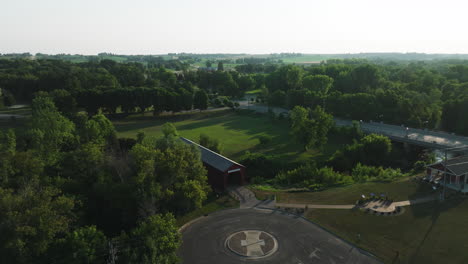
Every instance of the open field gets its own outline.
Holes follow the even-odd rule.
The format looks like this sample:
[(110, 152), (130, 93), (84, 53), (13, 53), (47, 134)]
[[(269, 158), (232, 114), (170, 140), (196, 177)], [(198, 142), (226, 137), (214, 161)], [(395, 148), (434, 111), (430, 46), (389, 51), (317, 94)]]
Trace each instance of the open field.
[[(337, 139), (330, 139), (328, 144), (324, 148), (326, 151), (322, 153), (316, 150), (302, 151), (303, 148), (293, 140), (289, 133), (289, 123), (285, 120), (270, 120), (267, 115), (259, 114), (239, 114), (229, 110), (221, 112), (201, 113), (170, 116), (165, 116), (156, 118), (149, 116), (130, 116), (124, 119), (113, 121), (119, 137), (135, 137), (139, 131), (145, 132), (147, 136), (162, 136), (161, 126), (167, 122), (172, 122), (176, 127), (180, 135), (188, 138), (192, 140), (198, 141), (200, 133), (203, 133), (220, 141), (224, 149), (223, 154), (231, 158), (236, 159), (247, 151), (275, 155), (275, 158), (284, 162), (295, 161), (302, 161), (311, 158), (326, 158), (338, 148), (342, 147), (342, 143)], [(260, 145), (258, 137), (262, 135), (268, 135), (272, 137), (272, 141), (265, 145)]]
[(330, 56), (325, 55), (311, 54), (303, 54), (302, 56), (290, 57), (285, 57), (280, 59), (282, 59), (284, 63), (296, 63), (300, 64), (307, 63), (319, 63), (324, 60), (330, 59)]
[(378, 195), (383, 193), (395, 201), (410, 200), (426, 196), (433, 193), (433, 191), (429, 184), (411, 180), (409, 177), (391, 182), (371, 182), (340, 187), (330, 188), (323, 191), (313, 192), (297, 192), (261, 190), (263, 188), (251, 188), (259, 199), (272, 195), (276, 195), (277, 201), (283, 203), (314, 204), (354, 204), (361, 196), (363, 194), (367, 196), (371, 193)]
[(454, 198), (441, 203), (437, 201), (428, 203), (405, 207), (405, 212), (399, 216), (377, 216), (366, 214), (358, 210), (338, 210), (322, 209), (310, 210), (305, 214), (308, 218), (340, 236), (374, 254), (386, 263), (468, 263), (468, 245), (466, 237), (468, 230), (468, 201), (464, 198)]

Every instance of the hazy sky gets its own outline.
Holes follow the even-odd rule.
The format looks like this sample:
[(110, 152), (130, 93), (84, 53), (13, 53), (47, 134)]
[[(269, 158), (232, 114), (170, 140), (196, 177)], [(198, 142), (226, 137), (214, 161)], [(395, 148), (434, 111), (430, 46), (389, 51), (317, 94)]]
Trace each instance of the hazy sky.
[(0, 0), (0, 53), (23, 52), (96, 54), (100, 52), (110, 52), (122, 54), (161, 54), (171, 52), (217, 53), (264, 53), (287, 52), (318, 53), (397, 52), (458, 53), (468, 53), (468, 1), (462, 0), (280, 0), (125, 0)]

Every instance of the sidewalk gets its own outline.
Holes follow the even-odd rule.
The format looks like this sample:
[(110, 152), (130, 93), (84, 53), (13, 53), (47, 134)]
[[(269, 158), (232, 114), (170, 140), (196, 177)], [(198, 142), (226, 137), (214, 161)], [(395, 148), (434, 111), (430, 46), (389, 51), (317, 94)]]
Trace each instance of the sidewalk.
[(359, 207), (365, 209), (370, 209), (379, 212), (392, 212), (396, 210), (396, 207), (400, 207), (429, 202), (437, 199), (437, 196), (427, 196), (429, 197), (418, 198), (420, 199), (402, 201), (390, 203), (390, 204), (386, 201), (370, 201), (362, 206), (354, 205), (329, 205), (307, 204), (300, 204), (280, 203), (276, 203), (276, 207), (285, 208), (298, 208), (319, 209), (352, 209), (355, 207)]

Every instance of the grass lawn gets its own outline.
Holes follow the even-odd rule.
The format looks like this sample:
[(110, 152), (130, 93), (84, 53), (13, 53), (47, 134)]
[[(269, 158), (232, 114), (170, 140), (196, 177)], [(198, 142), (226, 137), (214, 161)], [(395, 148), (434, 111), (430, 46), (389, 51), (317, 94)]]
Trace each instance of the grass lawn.
[(18, 108), (6, 108), (0, 109), (0, 114), (9, 114), (22, 115), (27, 116), (31, 115), (31, 107), (27, 106), (26, 107)]
[(250, 95), (254, 95), (259, 94), (261, 93), (261, 89), (254, 89), (256, 90), (252, 90), (245, 92), (245, 94)]
[(417, 181), (410, 180), (410, 178), (405, 178), (400, 180), (392, 182), (372, 182), (360, 184), (355, 184), (343, 187), (330, 188), (323, 191), (313, 192), (308, 191), (304, 192), (264, 190), (265, 189), (260, 190), (255, 188), (251, 188), (259, 199), (266, 197), (269, 195), (276, 195), (278, 202), (285, 203), (314, 204), (354, 204), (364, 193), (367, 197), (371, 193), (379, 194), (384, 193), (391, 199), (395, 201), (414, 199), (426, 196), (433, 193), (432, 189), (428, 184)]
[(195, 210), (181, 217), (177, 218), (177, 223), (180, 228), (182, 226), (186, 223), (201, 216), (209, 214), (222, 209), (235, 208), (239, 208), (239, 202), (227, 195), (222, 196), (218, 198), (212, 197), (210, 201), (207, 201), (203, 207)]
[(441, 203), (433, 202), (406, 207), (406, 211), (401, 216), (379, 216), (369, 215), (357, 210), (338, 210), (322, 209), (310, 210), (305, 214), (308, 218), (336, 234), (366, 250), (374, 254), (386, 263), (468, 263), (468, 244), (466, 236), (468, 232), (468, 200), (461, 198), (454, 198)]
[[(268, 116), (263, 114), (241, 114), (228, 110), (229, 111), (200, 113), (158, 117), (133, 115), (121, 120), (113, 121), (119, 137), (136, 137), (137, 132), (141, 131), (145, 132), (147, 136), (162, 136), (161, 126), (167, 122), (172, 122), (176, 127), (180, 135), (198, 142), (199, 134), (203, 133), (220, 141), (223, 147), (223, 154), (230, 158), (237, 159), (247, 151), (256, 152), (275, 155), (275, 159), (283, 162), (298, 161), (302, 161), (313, 157), (318, 158), (325, 158), (343, 145), (339, 140), (338, 136), (336, 140), (330, 139), (328, 144), (323, 148), (327, 151), (322, 152), (315, 150), (303, 152), (302, 147), (293, 140), (289, 133), (289, 123), (285, 120), (270, 120)], [(260, 145), (259, 138), (260, 135), (268, 135), (272, 137), (272, 141), (265, 145)]]
[(314, 62), (319, 63), (320, 61), (329, 59), (332, 56), (327, 55), (311, 54), (303, 54), (302, 56), (288, 57), (280, 58), (282, 59), (284, 63), (307, 63)]

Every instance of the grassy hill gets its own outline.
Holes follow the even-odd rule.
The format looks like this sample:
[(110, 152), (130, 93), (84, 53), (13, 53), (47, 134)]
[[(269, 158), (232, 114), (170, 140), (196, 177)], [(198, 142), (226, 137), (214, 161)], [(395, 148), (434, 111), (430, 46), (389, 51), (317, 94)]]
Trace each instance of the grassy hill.
[[(327, 151), (310, 150), (304, 153), (303, 147), (296, 142), (289, 134), (289, 123), (285, 120), (271, 120), (267, 115), (261, 114), (240, 114), (227, 110), (228, 111), (190, 114), (182, 114), (171, 116), (165, 116), (156, 118), (151, 116), (142, 116), (134, 115), (121, 120), (116, 120), (113, 122), (118, 132), (118, 137), (135, 137), (139, 131), (143, 131), (148, 136), (162, 136), (161, 126), (167, 122), (172, 122), (176, 127), (180, 135), (193, 140), (198, 141), (200, 133), (203, 133), (220, 141), (223, 147), (223, 154), (230, 158), (237, 159), (247, 151), (275, 155), (275, 158), (284, 162), (295, 161), (302, 161), (311, 158), (326, 158), (338, 148), (342, 146), (339, 137), (330, 139), (328, 144), (323, 148)], [(261, 146), (259, 139), (260, 135), (267, 135), (272, 137), (272, 142)]]

